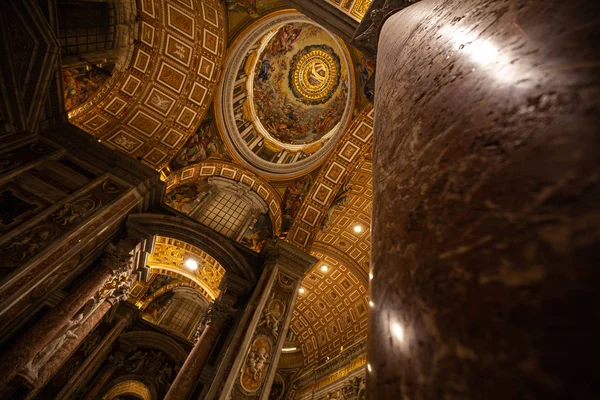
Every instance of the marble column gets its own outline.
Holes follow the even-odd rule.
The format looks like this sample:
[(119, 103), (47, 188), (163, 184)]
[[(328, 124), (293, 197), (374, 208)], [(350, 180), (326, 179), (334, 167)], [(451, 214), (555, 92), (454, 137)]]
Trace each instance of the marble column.
[(233, 312), (232, 307), (237, 299), (222, 294), (217, 300), (210, 305), (206, 315), (202, 332), (197, 342), (191, 351), (170, 387), (168, 392), (165, 397), (165, 400), (183, 400), (188, 399), (192, 394), (201, 372), (207, 360), (209, 355), (222, 331), (225, 325), (231, 317)]
[(107, 254), (100, 264), (83, 282), (78, 285), (76, 290), (72, 290), (57, 306), (50, 310), (12, 344), (9, 350), (3, 354), (0, 360), (0, 368), (3, 372), (0, 376), (0, 392), (6, 388), (19, 372), (50, 344), (64, 327), (71, 323), (73, 318), (103, 287), (107, 281), (128, 269), (129, 256), (115, 246), (107, 248)]
[[(132, 307), (126, 307), (120, 307), (117, 311), (113, 308), (111, 312), (116, 311), (120, 313), (110, 330), (101, 340), (77, 370), (70, 376), (69, 380), (62, 389), (56, 396), (54, 400), (65, 400), (73, 398), (77, 392), (81, 392), (97, 369), (103, 364), (113, 345), (120, 335), (128, 326), (133, 314), (138, 312)], [(122, 361), (123, 355), (118, 352), (114, 355), (110, 355), (107, 366), (107, 370), (112, 368), (113, 371)]]
[(573, 3), (558, 1), (422, 0), (387, 19), (379, 39), (375, 104), (371, 300), (368, 363), (368, 397), (375, 399), (597, 399), (597, 359), (598, 293), (600, 234), (600, 37), (598, 33), (599, 2), (588, 0)]
[(66, 341), (43, 366), (37, 373), (37, 378), (29, 395), (26, 399), (33, 399), (39, 390), (41, 390), (46, 383), (59, 368), (68, 360), (71, 355), (83, 341), (87, 336), (97, 325), (112, 305), (109, 301), (105, 301), (87, 318), (75, 332), (76, 337)]

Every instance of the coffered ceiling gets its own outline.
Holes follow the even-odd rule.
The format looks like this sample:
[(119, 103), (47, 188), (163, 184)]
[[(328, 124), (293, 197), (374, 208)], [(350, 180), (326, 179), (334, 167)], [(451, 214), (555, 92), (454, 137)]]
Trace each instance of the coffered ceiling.
[(130, 65), (123, 70), (113, 72), (113, 76), (91, 100), (69, 113), (70, 121), (98, 138), (108, 146), (119, 150), (157, 169), (163, 168), (184, 144), (189, 136), (195, 131), (212, 100), (220, 75), (226, 44), (225, 8), (220, 0), (140, 0), (137, 9), (139, 35), (135, 43)]

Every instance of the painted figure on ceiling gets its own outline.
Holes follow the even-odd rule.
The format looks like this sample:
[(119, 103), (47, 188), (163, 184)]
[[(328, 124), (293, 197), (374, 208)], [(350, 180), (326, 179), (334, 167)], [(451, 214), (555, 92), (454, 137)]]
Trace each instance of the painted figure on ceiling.
[(173, 298), (173, 293), (174, 292), (170, 291), (166, 293), (153, 300), (144, 311), (143, 314), (144, 319), (156, 324), (164, 313), (170, 304)]
[(371, 58), (363, 57), (360, 64), (358, 66), (360, 83), (362, 91), (364, 96), (368, 99), (373, 95), (373, 90), (372, 86), (368, 82), (375, 70), (375, 63)]
[(257, 77), (260, 80), (264, 82), (264, 81), (268, 80), (271, 75), (270, 71), (271, 67), (271, 66), (270, 62), (268, 58), (266, 58), (262, 60), (262, 64), (259, 73)]
[(213, 131), (210, 122), (205, 122), (198, 128), (197, 132), (193, 134), (183, 148), (179, 152), (171, 164), (171, 169), (175, 171), (191, 164), (198, 163), (210, 158), (223, 159), (227, 159), (223, 144), (218, 134)]
[(256, 0), (223, 0), (227, 5), (228, 10), (236, 12), (246, 12), (253, 18), (258, 18), (259, 16), (258, 11), (256, 7)]
[(100, 88), (105, 81), (109, 78), (110, 74), (94, 67), (88, 71), (84, 66), (80, 68), (66, 68), (62, 70), (62, 74), (65, 106), (66, 110), (69, 111), (81, 105), (91, 98)]
[(257, 220), (255, 224), (247, 229), (241, 241), (245, 246), (255, 251), (260, 252), (267, 240), (273, 238), (273, 229), (271, 220), (268, 214), (262, 214)]
[(168, 192), (165, 198), (165, 203), (169, 206), (179, 211), (188, 214), (202, 199), (202, 194), (197, 184), (191, 183), (193, 184), (187, 184), (181, 185)]
[(287, 232), (297, 214), (312, 183), (312, 175), (307, 175), (292, 183), (287, 187), (284, 194), (283, 207), (284, 219), (283, 217), (282, 229)]

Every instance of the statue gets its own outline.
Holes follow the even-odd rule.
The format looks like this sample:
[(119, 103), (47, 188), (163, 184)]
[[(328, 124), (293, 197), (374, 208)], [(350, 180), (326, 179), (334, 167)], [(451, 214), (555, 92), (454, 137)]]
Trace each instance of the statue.
[(276, 338), (278, 337), (279, 321), (267, 307), (264, 311), (263, 317), (260, 323), (259, 322), (259, 326), (266, 325), (267, 328), (270, 329), (272, 335)]
[(132, 373), (139, 372), (143, 369), (146, 363), (148, 358), (148, 354), (147, 352), (137, 351), (132, 356), (127, 359), (132, 362), (132, 364), (128, 366), (128, 371)]

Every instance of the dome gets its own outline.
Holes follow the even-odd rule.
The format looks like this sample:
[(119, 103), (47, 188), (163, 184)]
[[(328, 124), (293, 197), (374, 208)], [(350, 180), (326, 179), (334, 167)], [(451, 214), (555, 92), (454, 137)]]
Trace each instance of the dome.
[(288, 178), (306, 173), (318, 166), (335, 144), (335, 140), (347, 125), (352, 112), (354, 95), (354, 81), (351, 59), (342, 41), (322, 27), (298, 13), (287, 11), (266, 18), (251, 26), (233, 48), (226, 66), (225, 78), (220, 90), (218, 105), (219, 128), (226, 144), (240, 161), (260, 174), (270, 178)]

